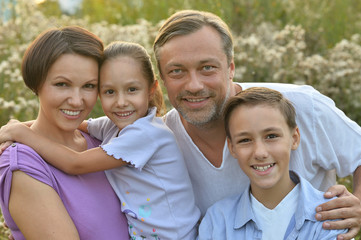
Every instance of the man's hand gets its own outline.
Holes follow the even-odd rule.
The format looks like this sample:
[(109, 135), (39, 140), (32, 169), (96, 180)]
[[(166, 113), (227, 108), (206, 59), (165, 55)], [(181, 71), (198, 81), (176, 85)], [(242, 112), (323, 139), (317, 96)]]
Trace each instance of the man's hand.
[(337, 198), (329, 201), (320, 205), (316, 208), (316, 219), (320, 221), (326, 220), (337, 219), (341, 219), (337, 221), (327, 221), (323, 223), (323, 229), (350, 229), (347, 233), (339, 235), (337, 239), (340, 240), (347, 240), (351, 239), (356, 236), (360, 229), (361, 225), (361, 203), (359, 199), (348, 191), (345, 186), (341, 185), (336, 185), (329, 188), (327, 192), (324, 195), (325, 198), (332, 198), (337, 196)]

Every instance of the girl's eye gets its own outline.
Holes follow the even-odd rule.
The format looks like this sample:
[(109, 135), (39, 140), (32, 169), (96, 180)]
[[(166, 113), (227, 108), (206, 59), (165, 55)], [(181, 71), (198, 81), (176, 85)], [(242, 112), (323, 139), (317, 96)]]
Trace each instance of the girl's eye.
[(114, 90), (110, 89), (108, 90), (107, 90), (103, 93), (108, 94), (113, 94), (114, 92)]
[(134, 92), (138, 89), (134, 87), (131, 87), (127, 90), (130, 92)]

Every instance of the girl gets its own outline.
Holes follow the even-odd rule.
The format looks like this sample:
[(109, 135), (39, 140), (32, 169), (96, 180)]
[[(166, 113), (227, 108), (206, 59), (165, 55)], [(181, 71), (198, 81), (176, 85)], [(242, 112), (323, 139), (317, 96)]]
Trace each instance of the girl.
[[(13, 140), (26, 143), (35, 148), (48, 162), (70, 174), (78, 174), (105, 170), (109, 181), (122, 203), (122, 210), (127, 216), (131, 239), (196, 239), (196, 226), (200, 216), (200, 212), (196, 206), (190, 181), (183, 158), (172, 132), (166, 127), (161, 118), (155, 116), (163, 107), (162, 93), (155, 78), (150, 58), (145, 49), (136, 43), (115, 42), (107, 47), (104, 52), (104, 60), (100, 72), (100, 85), (99, 92), (103, 110), (107, 117), (90, 120), (87, 127), (90, 134), (103, 141), (101, 147), (81, 152), (77, 152), (57, 144), (50, 144), (46, 138), (40, 138), (29, 129), (18, 124), (9, 127), (8, 132), (1, 130), (2, 141), (11, 139), (4, 139), (5, 135), (10, 133)], [(79, 111), (66, 110), (67, 115), (76, 116)]]

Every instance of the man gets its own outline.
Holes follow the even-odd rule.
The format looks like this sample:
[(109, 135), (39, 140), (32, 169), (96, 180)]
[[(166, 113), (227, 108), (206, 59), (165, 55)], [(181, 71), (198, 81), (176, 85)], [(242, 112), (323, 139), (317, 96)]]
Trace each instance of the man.
[[(324, 191), (328, 188), (327, 198), (338, 196), (338, 198), (321, 205), (317, 209), (317, 220), (344, 219), (324, 223), (324, 228), (335, 229), (349, 228), (348, 234), (339, 235), (338, 239), (349, 239), (356, 235), (360, 228), (361, 222), (361, 147), (361, 128), (345, 116), (340, 110), (336, 108), (332, 100), (322, 95), (310, 86), (300, 86), (287, 84), (257, 83), (233, 83), (235, 69), (232, 36), (226, 24), (218, 17), (210, 13), (188, 10), (173, 14), (161, 27), (154, 43), (154, 49), (160, 74), (167, 89), (170, 102), (175, 108), (166, 114), (165, 119), (166, 123), (174, 132), (185, 158), (194, 189), (197, 203), (203, 214), (209, 206), (218, 200), (241, 191), (249, 184), (247, 177), (240, 169), (237, 164), (237, 160), (232, 157), (227, 147), (226, 138), (222, 116), (223, 107), (229, 97), (244, 89), (254, 86), (263, 86), (275, 89), (281, 92), (294, 103), (297, 110), (297, 122), (303, 135), (300, 147), (293, 153), (290, 168), (312, 183), (314, 187)], [(330, 188), (335, 182), (335, 169), (340, 176), (345, 176), (353, 173), (354, 179), (354, 195), (348, 192), (344, 186), (334, 186)]]

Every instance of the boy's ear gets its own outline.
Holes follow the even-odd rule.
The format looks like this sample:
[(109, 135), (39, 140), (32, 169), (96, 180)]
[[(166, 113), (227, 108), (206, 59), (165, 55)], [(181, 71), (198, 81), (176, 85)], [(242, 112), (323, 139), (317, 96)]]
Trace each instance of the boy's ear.
[(293, 130), (292, 135), (292, 140), (293, 140), (291, 148), (292, 150), (296, 150), (298, 147), (300, 143), (300, 135), (299, 128), (297, 127)]
[(232, 140), (228, 137), (226, 138), (227, 142), (228, 148), (231, 154), (234, 158), (237, 158), (234, 153), (233, 149)]

